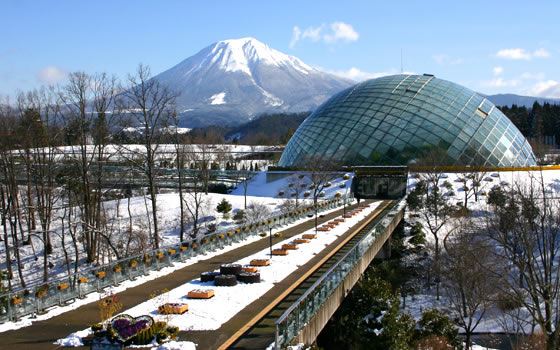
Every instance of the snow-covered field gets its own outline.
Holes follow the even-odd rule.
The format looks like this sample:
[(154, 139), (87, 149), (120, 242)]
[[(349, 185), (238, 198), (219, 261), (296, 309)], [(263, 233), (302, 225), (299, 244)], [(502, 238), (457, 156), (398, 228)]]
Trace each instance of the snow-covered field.
[[(271, 265), (259, 268), (261, 283), (251, 284), (240, 283), (231, 287), (216, 287), (212, 281), (203, 283), (198, 279), (192, 280), (168, 292), (140, 304), (123, 312), (134, 317), (148, 314), (158, 320), (166, 321), (183, 331), (194, 330), (214, 330), (218, 328), (252, 302), (256, 300), (293, 272), (303, 265), (349, 229), (367, 216), (377, 207), (379, 203), (374, 203), (357, 215), (349, 219), (328, 232), (319, 232), (316, 239), (304, 244), (300, 244), (298, 250), (290, 251), (288, 256), (272, 256)], [(189, 304), (189, 311), (182, 315), (158, 315), (157, 308), (162, 302), (185, 303)], [(186, 297), (187, 292), (194, 289), (211, 289), (215, 291), (215, 295), (212, 299), (204, 300), (193, 300)], [(269, 258), (269, 248), (234, 262), (239, 264), (246, 265), (253, 259)], [(87, 336), (87, 329), (68, 336), (74, 339), (77, 335)], [(274, 244), (273, 249), (281, 247), (286, 241)], [(315, 233), (314, 228), (302, 233)]]

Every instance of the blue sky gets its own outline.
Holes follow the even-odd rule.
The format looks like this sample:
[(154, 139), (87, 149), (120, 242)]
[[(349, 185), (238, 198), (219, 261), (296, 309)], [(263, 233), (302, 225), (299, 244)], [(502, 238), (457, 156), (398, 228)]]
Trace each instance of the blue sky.
[(54, 1), (0, 0), (0, 94), (11, 95), (18, 89), (23, 90), (61, 81), (66, 73), (78, 70), (89, 72), (108, 72), (123, 77), (141, 62), (150, 65), (154, 74), (164, 71), (212, 43), (224, 39), (252, 36), (278, 50), (298, 57), (310, 65), (359, 80), (400, 71), (400, 55), (403, 50), (404, 70), (408, 72), (431, 73), (484, 93), (511, 93), (560, 97), (560, 1), (554, 1), (320, 1), (148, 1), (144, 0), (128, 1)]

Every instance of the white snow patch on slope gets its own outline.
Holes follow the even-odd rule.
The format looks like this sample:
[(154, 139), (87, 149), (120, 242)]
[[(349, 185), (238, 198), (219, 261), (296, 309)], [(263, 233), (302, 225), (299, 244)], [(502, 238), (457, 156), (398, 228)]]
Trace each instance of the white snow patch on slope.
[(210, 104), (213, 105), (219, 105), (227, 103), (225, 101), (226, 92), (221, 92), (216, 94), (215, 94), (210, 97)]

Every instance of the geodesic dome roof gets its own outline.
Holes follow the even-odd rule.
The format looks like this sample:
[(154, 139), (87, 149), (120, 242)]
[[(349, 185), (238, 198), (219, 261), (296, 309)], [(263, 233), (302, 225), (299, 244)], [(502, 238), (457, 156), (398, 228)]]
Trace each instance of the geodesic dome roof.
[(288, 143), (279, 162), (279, 166), (288, 167), (304, 166), (306, 161), (313, 158), (322, 158), (345, 165), (405, 165), (418, 158), (429, 148), (441, 148), (449, 158), (441, 161), (451, 165), (494, 166), (498, 167), (535, 165), (536, 161), (530, 145), (525, 138), (510, 120), (486, 98), (460, 85), (428, 75), (393, 75), (362, 82), (335, 95), (324, 103), (302, 123)]

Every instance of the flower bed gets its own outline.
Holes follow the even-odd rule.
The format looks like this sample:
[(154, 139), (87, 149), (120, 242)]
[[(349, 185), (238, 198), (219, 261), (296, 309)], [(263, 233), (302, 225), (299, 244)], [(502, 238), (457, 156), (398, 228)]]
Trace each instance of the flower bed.
[(106, 272), (104, 271), (97, 271), (96, 273), (95, 271), (95, 275), (98, 279), (102, 279), (106, 277)]
[(242, 270), (242, 265), (238, 264), (222, 264), (220, 267), (220, 273), (224, 275), (235, 275), (239, 274)]
[(129, 267), (134, 268), (136, 268), (138, 265), (138, 261), (134, 259), (133, 259), (129, 261)]
[(79, 284), (86, 283), (90, 280), (86, 277), (83, 276), (78, 278), (78, 282)]
[(214, 283), (217, 286), (233, 286), (237, 285), (237, 279), (236, 275), (222, 275), (215, 276)]
[(58, 284), (57, 289), (61, 291), (64, 290), (68, 289), (69, 288), (69, 284), (65, 282), (63, 282)]
[(19, 296), (15, 296), (10, 299), (10, 303), (15, 306), (23, 303), (23, 298)]
[(38, 288), (35, 294), (36, 297), (39, 298), (43, 298), (47, 296), (48, 292), (49, 286), (45, 284), (45, 285), (42, 286)]
[(117, 273), (121, 272), (122, 271), (122, 267), (120, 265), (116, 265), (113, 267), (113, 271)]
[(259, 283), (260, 281), (260, 273), (256, 272), (241, 272), (237, 277), (238, 281), (244, 283)]
[(209, 272), (204, 272), (200, 274), (200, 278), (201, 282), (209, 282), (214, 281), (215, 277), (219, 275), (220, 273), (215, 271), (211, 271)]

